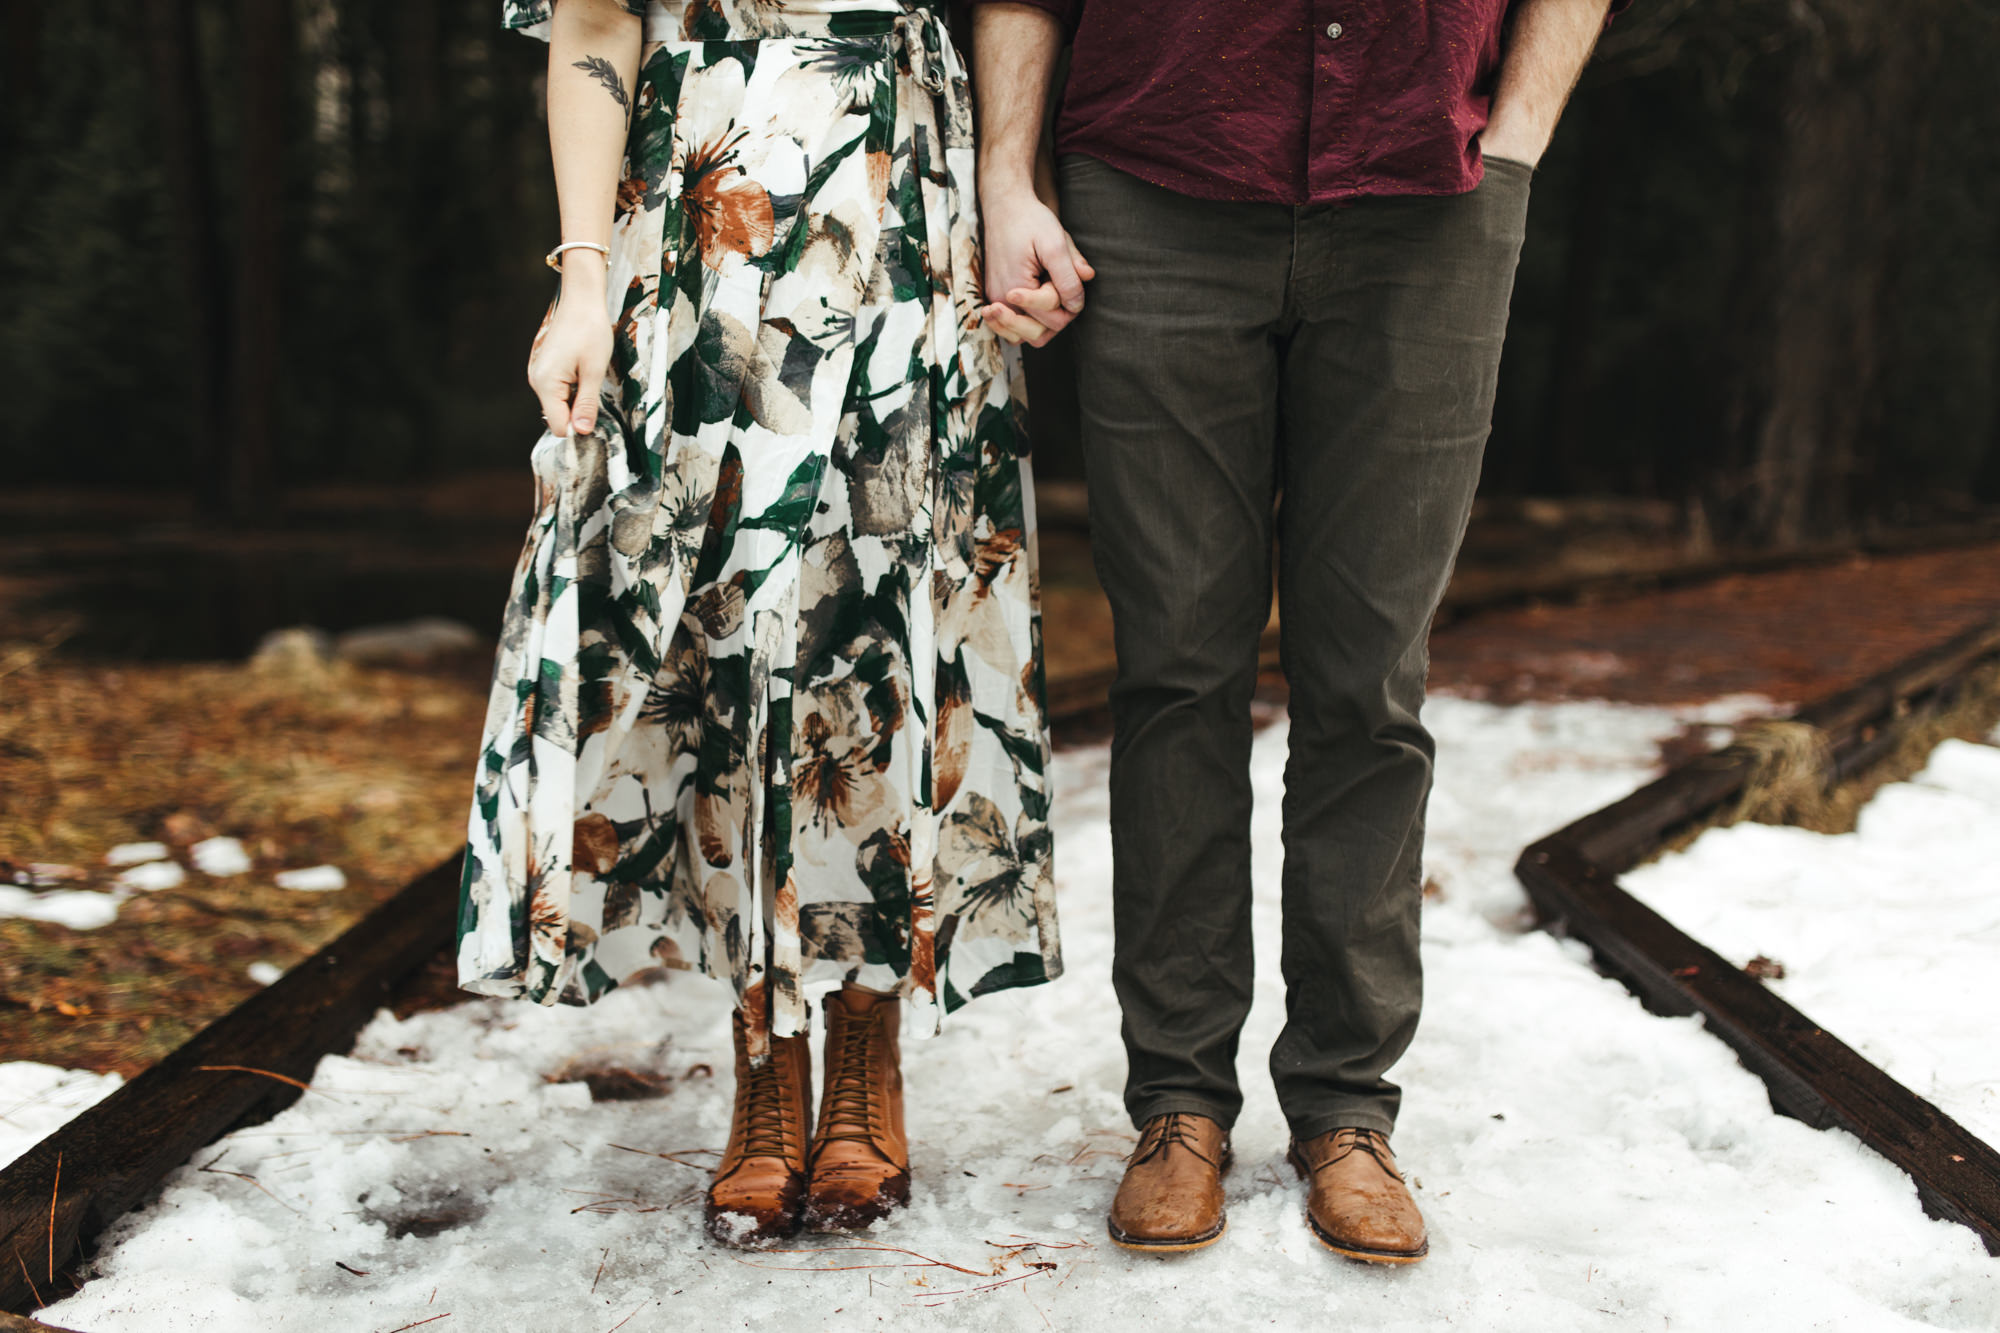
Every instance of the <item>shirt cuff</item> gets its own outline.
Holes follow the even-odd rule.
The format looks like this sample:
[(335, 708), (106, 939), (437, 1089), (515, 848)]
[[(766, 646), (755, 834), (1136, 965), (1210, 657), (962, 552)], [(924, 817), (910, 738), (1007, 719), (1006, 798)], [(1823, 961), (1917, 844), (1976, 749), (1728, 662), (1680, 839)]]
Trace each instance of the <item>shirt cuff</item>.
[[(1074, 33), (1084, 0), (1005, 0), (1005, 2), (1023, 4), (1049, 13), (1058, 19), (1066, 33)], [(973, 0), (979, 4), (992, 3), (996, 0)]]

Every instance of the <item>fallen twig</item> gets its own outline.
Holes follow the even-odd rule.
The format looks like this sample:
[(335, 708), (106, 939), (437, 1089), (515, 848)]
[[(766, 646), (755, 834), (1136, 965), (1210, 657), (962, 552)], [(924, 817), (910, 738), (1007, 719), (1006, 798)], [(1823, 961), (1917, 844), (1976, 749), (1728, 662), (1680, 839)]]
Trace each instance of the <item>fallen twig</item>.
[(678, 1150), (667, 1152), (640, 1149), (610, 1142), (609, 1147), (624, 1151), (664, 1159), (679, 1165), (706, 1172), (711, 1168), (680, 1160), (683, 1154), (700, 1154), (720, 1156), (721, 1150), (698, 1148)]
[(451, 1312), (442, 1314), (401, 1326), (394, 1330), (390, 1330), (389, 1333), (406, 1333), (406, 1330), (415, 1328), (428, 1323), (451, 1317)]
[(255, 1177), (247, 1173), (218, 1168), (213, 1164), (226, 1154), (226, 1149), (224, 1154), (220, 1154), (208, 1165), (197, 1168), (200, 1172), (228, 1175), (250, 1183), (282, 1206), (300, 1216), (305, 1216), (300, 1210), (287, 1203), (264, 1185)]

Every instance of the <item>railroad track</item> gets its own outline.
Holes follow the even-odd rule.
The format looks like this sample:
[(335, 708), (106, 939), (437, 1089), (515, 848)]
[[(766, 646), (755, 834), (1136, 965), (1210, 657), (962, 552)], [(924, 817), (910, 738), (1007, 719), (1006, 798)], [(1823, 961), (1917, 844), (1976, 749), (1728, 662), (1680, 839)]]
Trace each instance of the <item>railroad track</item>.
[[(311, 957), (0, 1171), (0, 1331), (46, 1328), (22, 1317), (66, 1292), (75, 1263), (100, 1230), (144, 1200), (165, 1175), (232, 1128), (268, 1118), (297, 1098), (323, 1055), (346, 1049), (361, 1026), (452, 937), (459, 875), (456, 857), (420, 877)], [(2000, 1155), (1618, 887), (1616, 877), (1676, 830), (1713, 814), (1740, 793), (1754, 768), (1750, 754), (1726, 749), (1681, 766), (1632, 796), (1533, 845), (1517, 869), (1545, 922), (1589, 943), (1602, 964), (1660, 1013), (1701, 1015), (1771, 1087), (1774, 1107), (1816, 1125), (1846, 1127), (1912, 1175), (1929, 1209), (1973, 1227), (2000, 1254)], [(1839, 777), (1859, 771), (1894, 745), (1903, 727), (1948, 703), (1968, 671), (2000, 656), (2000, 618), (1796, 716), (1826, 735)], [(1094, 678), (1051, 693), (1051, 717), (1059, 728), (1101, 712), (1107, 680)]]
[[(1617, 878), (1677, 835), (1718, 817), (1741, 797), (1759, 769), (1760, 755), (1748, 746), (1733, 745), (1683, 763), (1634, 793), (1529, 846), (1515, 868), (1545, 928), (1586, 942), (1601, 969), (1621, 981), (1655, 1013), (1676, 1016), (1698, 1015), (1766, 1083), (1774, 1108), (1818, 1128), (1844, 1128), (1911, 1176), (1928, 1213), (1974, 1229), (1990, 1252), (2000, 1256), (2000, 1153), (1857, 1053), (1840, 1039), (1622, 888)], [(2000, 661), (1999, 617), (1793, 715), (1823, 742), (1825, 786), (1853, 778), (1891, 752), (1909, 731), (1953, 706), (1972, 674)]]

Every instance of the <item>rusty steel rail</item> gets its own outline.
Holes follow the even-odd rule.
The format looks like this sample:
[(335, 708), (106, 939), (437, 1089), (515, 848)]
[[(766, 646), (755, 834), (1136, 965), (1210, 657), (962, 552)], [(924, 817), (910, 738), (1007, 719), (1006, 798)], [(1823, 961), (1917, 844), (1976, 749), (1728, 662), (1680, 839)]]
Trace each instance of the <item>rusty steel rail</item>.
[[(1631, 795), (1531, 845), (1515, 867), (1545, 928), (1586, 942), (1602, 970), (1620, 980), (1656, 1014), (1700, 1017), (1767, 1084), (1774, 1108), (1818, 1128), (1843, 1128), (1912, 1176), (1927, 1212), (1974, 1229), (1990, 1252), (2000, 1256), (2000, 1153), (1745, 973), (1622, 889), (1617, 878), (1676, 834), (1719, 812), (1742, 793), (1757, 764), (1755, 753), (1731, 746), (1682, 764)], [(1909, 726), (1950, 706), (1970, 671), (2000, 659), (2000, 618), (1995, 618), (1793, 716), (1816, 729), (1828, 743), (1831, 782), (1858, 773), (1891, 748)]]

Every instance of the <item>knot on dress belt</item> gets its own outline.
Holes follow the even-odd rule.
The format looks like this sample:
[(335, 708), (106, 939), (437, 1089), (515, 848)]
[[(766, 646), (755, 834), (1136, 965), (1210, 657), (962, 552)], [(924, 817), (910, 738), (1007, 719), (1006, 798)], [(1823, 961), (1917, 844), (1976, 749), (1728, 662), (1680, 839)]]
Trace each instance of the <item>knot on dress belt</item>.
[(905, 11), (897, 20), (910, 70), (920, 85), (933, 94), (943, 94), (948, 88), (955, 52), (943, 22), (935, 11), (924, 7), (915, 7)]

